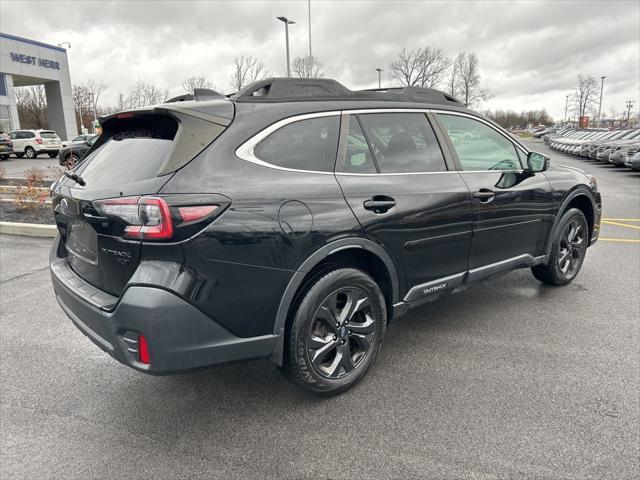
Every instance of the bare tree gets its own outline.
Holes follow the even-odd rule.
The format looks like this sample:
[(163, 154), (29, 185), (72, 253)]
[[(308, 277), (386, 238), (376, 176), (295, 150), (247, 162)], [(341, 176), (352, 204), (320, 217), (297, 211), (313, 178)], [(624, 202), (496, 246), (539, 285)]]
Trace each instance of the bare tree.
[(45, 89), (43, 85), (26, 87), (18, 87), (15, 89), (16, 105), (18, 112), (19, 121), (22, 128), (31, 129), (35, 129), (48, 128), (47, 105)]
[(457, 69), (456, 80), (456, 87), (459, 99), (463, 102), (465, 106), (472, 106), (477, 105), (480, 101), (485, 100), (489, 97), (488, 91), (480, 87), (480, 81), (479, 62), (477, 54), (474, 52), (468, 53), (462, 52), (456, 57), (454, 69)]
[(316, 78), (323, 77), (324, 73), (322, 70), (324, 64), (318, 60), (318, 58), (314, 56), (306, 56), (302, 57), (297, 57), (292, 60), (292, 72), (294, 77), (303, 78)]
[(185, 80), (182, 85), (184, 90), (188, 93), (194, 93), (195, 88), (210, 89), (216, 89), (212, 82), (208, 80), (204, 77), (198, 76), (199, 77), (194, 76)]
[(118, 109), (120, 110), (145, 107), (146, 106), (162, 103), (168, 99), (168, 89), (164, 88), (148, 83), (141, 79), (138, 79), (135, 86), (129, 91), (128, 96), (121, 93), (118, 94)]
[(390, 64), (390, 69), (393, 76), (404, 86), (415, 86), (433, 88), (437, 86), (451, 63), (441, 49), (436, 49), (428, 46), (426, 47), (408, 51), (404, 48), (397, 58), (397, 59)]
[(89, 98), (91, 108), (97, 117), (98, 111), (98, 106), (100, 95), (108, 88), (106, 84), (96, 82), (95, 80), (90, 79), (83, 85)]
[(577, 79), (577, 83), (572, 98), (573, 110), (579, 117), (583, 117), (589, 111), (595, 108), (599, 94), (599, 87), (597, 82), (593, 76), (587, 76), (580, 74)]
[(447, 82), (447, 89), (451, 96), (457, 97), (458, 91), (457, 86), (459, 71), (459, 63), (457, 57), (452, 66), (451, 70), (450, 75)]
[(232, 88), (236, 91), (240, 90), (244, 87), (252, 83), (267, 77), (271, 74), (264, 68), (263, 62), (258, 59), (251, 56), (246, 56), (235, 57), (235, 70), (230, 80)]

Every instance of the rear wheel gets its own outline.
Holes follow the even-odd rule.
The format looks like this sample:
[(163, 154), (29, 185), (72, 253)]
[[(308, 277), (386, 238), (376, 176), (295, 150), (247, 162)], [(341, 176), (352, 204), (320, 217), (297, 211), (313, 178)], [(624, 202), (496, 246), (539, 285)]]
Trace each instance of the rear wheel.
[(37, 153), (33, 147), (27, 146), (25, 149), (25, 153), (26, 158), (32, 159), (37, 157)]
[(2, 154), (1, 156), (0, 154), (0, 159), (3, 160), (7, 160), (9, 158), (9, 154)]
[(350, 268), (341, 268), (321, 275), (310, 283), (292, 318), (285, 347), (284, 375), (295, 384), (312, 393), (323, 396), (335, 395), (343, 392), (361, 380), (376, 359), (385, 334), (387, 318), (384, 296), (375, 281), (362, 271)]
[(579, 209), (571, 208), (563, 215), (559, 223), (554, 236), (551, 253), (548, 264), (543, 264), (532, 267), (532, 272), (535, 277), (542, 282), (551, 285), (563, 285), (569, 283), (577, 276), (585, 257), (589, 239), (589, 230), (585, 216)]

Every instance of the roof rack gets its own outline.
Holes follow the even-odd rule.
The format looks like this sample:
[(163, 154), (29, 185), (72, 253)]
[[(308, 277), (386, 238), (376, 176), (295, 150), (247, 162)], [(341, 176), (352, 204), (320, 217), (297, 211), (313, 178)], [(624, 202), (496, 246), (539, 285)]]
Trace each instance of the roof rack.
[(438, 90), (413, 86), (382, 89), (377, 89), (354, 91), (348, 89), (338, 82), (332, 79), (268, 78), (249, 85), (229, 98), (238, 102), (263, 102), (340, 100), (349, 101), (355, 100), (407, 102), (463, 105), (452, 96)]

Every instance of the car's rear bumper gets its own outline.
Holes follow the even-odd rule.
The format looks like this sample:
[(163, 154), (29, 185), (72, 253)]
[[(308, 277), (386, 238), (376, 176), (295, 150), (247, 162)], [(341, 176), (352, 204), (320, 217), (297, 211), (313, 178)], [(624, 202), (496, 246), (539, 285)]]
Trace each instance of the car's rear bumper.
[[(277, 345), (278, 335), (266, 335), (258, 337), (242, 338), (234, 335), (180, 297), (166, 290), (145, 286), (130, 286), (119, 299), (91, 286), (73, 272), (64, 258), (57, 257), (54, 252), (58, 247), (54, 244), (51, 257), (51, 274), (54, 289), (58, 303), (76, 326), (100, 348), (122, 363), (142, 372), (159, 375), (198, 369), (218, 364), (260, 358), (269, 358)], [(149, 365), (139, 362), (137, 339), (139, 334), (144, 335), (148, 343), (150, 361)]]

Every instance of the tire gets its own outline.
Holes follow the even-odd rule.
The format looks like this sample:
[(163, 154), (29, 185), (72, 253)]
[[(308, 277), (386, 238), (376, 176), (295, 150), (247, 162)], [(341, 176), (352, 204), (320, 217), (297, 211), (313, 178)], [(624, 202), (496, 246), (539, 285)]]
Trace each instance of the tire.
[(578, 209), (572, 207), (561, 218), (554, 235), (551, 253), (548, 264), (535, 265), (532, 269), (534, 277), (545, 284), (557, 286), (568, 284), (576, 277), (584, 261), (589, 240), (589, 228), (584, 214)]
[(387, 315), (385, 300), (380, 288), (370, 276), (359, 270), (348, 268), (339, 268), (319, 275), (307, 284), (300, 301), (295, 303), (288, 327), (282, 371), (285, 377), (294, 384), (311, 393), (320, 396), (332, 396), (346, 391), (361, 380), (374, 362), (381, 347), (386, 329)]
[(64, 164), (65, 162), (66, 167), (71, 170), (77, 166), (79, 162), (79, 157), (74, 154), (69, 154), (66, 158)]
[(24, 154), (26, 158), (33, 159), (37, 157), (37, 153), (33, 147), (27, 146), (25, 149), (25, 150)]
[(51, 158), (55, 158), (58, 154), (58, 152), (49, 152), (48, 155)]
[(9, 154), (2, 154), (1, 156), (0, 154), (0, 158), (1, 160), (5, 160), (9, 159)]

